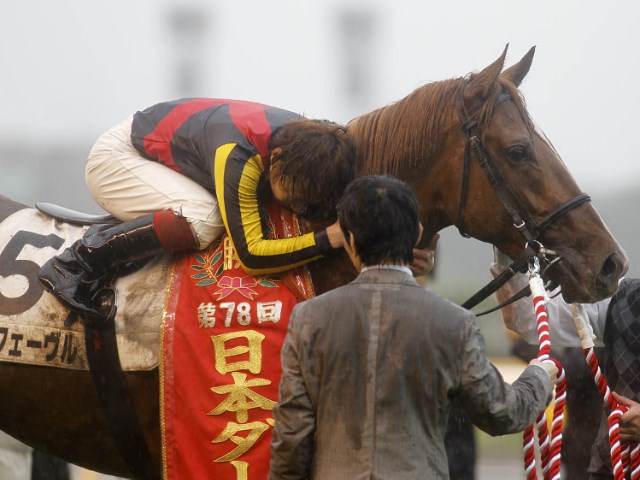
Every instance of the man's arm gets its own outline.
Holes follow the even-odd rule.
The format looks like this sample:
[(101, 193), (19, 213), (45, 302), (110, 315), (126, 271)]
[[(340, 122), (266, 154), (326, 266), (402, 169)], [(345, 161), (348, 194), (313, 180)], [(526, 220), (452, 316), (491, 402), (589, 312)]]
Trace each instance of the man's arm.
[(467, 321), (467, 340), (462, 357), (462, 367), (459, 395), (464, 407), (474, 424), (491, 435), (499, 435), (523, 431), (544, 410), (551, 398), (552, 388), (552, 381), (549, 374), (539, 365), (530, 365), (511, 386), (505, 382), (496, 367), (490, 363), (485, 354), (484, 341), (473, 319)]
[(301, 353), (296, 318), (296, 312), (300, 306), (296, 306), (292, 312), (288, 332), (281, 351), (282, 371), (279, 393), (279, 400), (273, 412), (275, 421), (271, 451), (272, 456), (270, 466), (269, 480), (282, 480), (305, 479), (309, 476), (312, 459), (315, 432), (316, 428), (316, 414), (310, 399), (301, 371), (300, 358)]

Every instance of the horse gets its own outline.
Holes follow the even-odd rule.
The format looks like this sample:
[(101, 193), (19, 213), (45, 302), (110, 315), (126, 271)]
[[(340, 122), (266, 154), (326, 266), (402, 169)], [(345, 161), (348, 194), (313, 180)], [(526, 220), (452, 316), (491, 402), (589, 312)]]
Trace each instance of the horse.
[[(628, 259), (545, 136), (534, 126), (518, 88), (532, 66), (534, 47), (512, 67), (504, 69), (507, 47), (498, 59), (482, 70), (456, 78), (425, 84), (400, 100), (353, 119), (346, 127), (356, 146), (358, 174), (390, 174), (407, 182), (417, 195), (426, 240), (445, 227), (456, 225), (462, 234), (493, 245), (514, 259), (533, 243), (555, 253), (556, 257), (543, 275), (561, 286), (567, 302), (593, 302), (615, 293), (618, 281), (628, 268)], [(100, 407), (89, 372), (1, 362), (3, 407), (0, 411), (0, 428), (26, 443), (85, 468), (118, 476), (129, 476), (128, 469), (119, 452)], [(124, 373), (153, 462), (160, 466), (162, 453), (160, 432), (159, 379), (158, 369)], [(0, 292), (6, 287), (6, 276), (17, 275), (27, 279), (27, 284), (8, 301), (7, 295), (0, 296), (6, 307), (0, 310), (0, 317), (12, 309), (44, 317), (51, 312), (26, 309), (44, 294), (35, 277), (39, 266), (19, 258), (24, 242), (16, 246), (15, 235), (9, 243), (0, 241)], [(154, 287), (152, 272), (166, 273), (172, 257), (160, 256), (143, 268), (140, 284), (128, 292), (120, 281), (117, 285), (119, 310), (129, 322), (149, 313), (150, 306), (162, 303), (162, 291)], [(356, 272), (341, 252), (309, 264), (317, 294), (350, 282)], [(30, 208), (0, 196), (0, 223)], [(38, 247), (49, 256), (78, 238), (83, 232), (74, 229), (64, 244), (43, 237)]]

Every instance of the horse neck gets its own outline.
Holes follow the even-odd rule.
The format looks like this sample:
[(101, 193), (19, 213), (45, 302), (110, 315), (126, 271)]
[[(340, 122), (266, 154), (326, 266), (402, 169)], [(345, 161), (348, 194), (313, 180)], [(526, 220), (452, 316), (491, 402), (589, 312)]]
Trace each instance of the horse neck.
[(457, 160), (451, 151), (462, 138), (454, 99), (462, 85), (460, 78), (424, 85), (398, 102), (381, 108), (354, 119), (347, 127), (356, 147), (359, 175), (386, 174), (395, 176), (407, 182), (414, 190), (420, 204), (423, 221), (428, 221), (430, 234), (452, 224), (443, 199), (449, 195), (444, 177), (451, 177), (449, 162)]

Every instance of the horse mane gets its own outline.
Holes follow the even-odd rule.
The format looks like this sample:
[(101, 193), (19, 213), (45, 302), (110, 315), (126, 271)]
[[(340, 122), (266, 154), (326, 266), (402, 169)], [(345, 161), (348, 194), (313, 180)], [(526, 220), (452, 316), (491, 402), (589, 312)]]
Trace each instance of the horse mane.
[[(353, 119), (348, 125), (348, 130), (357, 147), (358, 171), (363, 174), (387, 174), (396, 175), (401, 171), (418, 165), (435, 154), (441, 143), (441, 138), (451, 127), (451, 122), (459, 122), (459, 99), (465, 86), (473, 79), (476, 74), (469, 74), (468, 76), (427, 83), (400, 100)], [(523, 118), (530, 125), (532, 124), (522, 96), (514, 84), (501, 78), (498, 83), (504, 88), (491, 88), (488, 95), (477, 110), (468, 113), (478, 119), (479, 131), (483, 132), (491, 119), (498, 97), (505, 89), (511, 95)]]

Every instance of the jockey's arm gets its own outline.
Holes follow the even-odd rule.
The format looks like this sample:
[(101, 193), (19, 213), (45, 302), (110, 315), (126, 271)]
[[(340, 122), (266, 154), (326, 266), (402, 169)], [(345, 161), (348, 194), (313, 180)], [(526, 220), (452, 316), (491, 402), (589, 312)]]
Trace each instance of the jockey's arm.
[(239, 260), (247, 272), (251, 274), (269, 273), (283, 271), (316, 260), (332, 249), (326, 231), (312, 232), (295, 237), (284, 239), (269, 239), (265, 238), (260, 217), (257, 191), (260, 178), (264, 171), (261, 159), (258, 155), (248, 156), (247, 151), (234, 144), (226, 144), (217, 149), (214, 168), (216, 194), (224, 224), (238, 254)]

